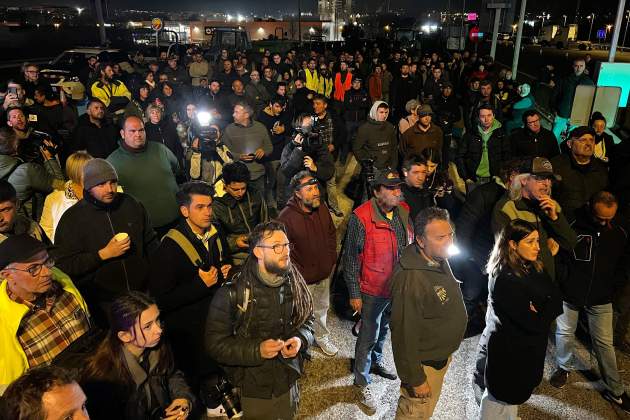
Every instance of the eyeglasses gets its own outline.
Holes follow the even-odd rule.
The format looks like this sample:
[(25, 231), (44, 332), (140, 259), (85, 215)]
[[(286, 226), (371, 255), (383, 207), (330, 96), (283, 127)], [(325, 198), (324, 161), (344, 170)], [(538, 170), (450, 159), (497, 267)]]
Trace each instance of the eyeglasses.
[(49, 257), (42, 263), (30, 265), (27, 269), (10, 268), (6, 268), (8, 269), (16, 271), (28, 272), (31, 276), (35, 277), (39, 275), (41, 271), (44, 266), (49, 269), (54, 267), (55, 261), (53, 257)]
[(276, 244), (271, 246), (267, 245), (259, 245), (257, 246), (261, 248), (272, 249), (277, 254), (282, 254), (282, 253), (287, 246), (289, 250), (293, 250), (294, 248), (294, 244), (290, 243), (285, 243), (283, 244)]
[(533, 125), (539, 122), (540, 120), (541, 119), (537, 119), (532, 121), (527, 121), (527, 125)]

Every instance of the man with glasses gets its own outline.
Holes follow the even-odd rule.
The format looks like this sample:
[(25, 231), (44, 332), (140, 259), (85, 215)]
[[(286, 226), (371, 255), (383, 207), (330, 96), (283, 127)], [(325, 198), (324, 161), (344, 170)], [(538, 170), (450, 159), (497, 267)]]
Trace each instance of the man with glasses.
[(230, 382), (241, 390), (241, 405), (245, 418), (266, 419), (294, 419), (300, 395), (297, 382), (303, 371), (304, 354), (313, 341), (313, 307), (311, 295), (301, 274), (290, 258), (291, 246), (284, 226), (276, 221), (257, 225), (249, 237), (249, 254), (236, 281), (219, 289), (211, 303), (206, 326), (205, 340), (206, 348), (213, 359), (222, 366)]
[(70, 345), (89, 330), (89, 323), (87, 306), (81, 295), (68, 276), (55, 267), (55, 262), (49, 255), (43, 243), (25, 234), (10, 236), (0, 244), (0, 394), (14, 380), (27, 370), (34, 367), (48, 365)]
[(295, 248), (291, 253), (292, 261), (304, 277), (313, 298), (313, 304), (315, 343), (326, 356), (334, 356), (338, 351), (337, 347), (331, 342), (327, 325), (327, 312), (329, 307), (331, 278), (337, 258), (336, 245), (336, 229), (331, 216), (325, 205), (321, 205), (321, 195), (318, 181), (310, 171), (304, 170), (297, 173), (291, 180), (289, 186), (293, 194), (286, 206), (279, 214), (278, 220), (286, 226), (289, 240), (293, 243)]
[(387, 168), (377, 174), (371, 186), (373, 197), (357, 208), (350, 217), (346, 235), (343, 259), (343, 267), (344, 277), (349, 291), (350, 305), (356, 314), (361, 314), (362, 323), (355, 348), (354, 379), (360, 403), (369, 413), (374, 414), (378, 403), (374, 390), (371, 386), (370, 372), (391, 380), (396, 380), (396, 375), (391, 368), (386, 366), (383, 357), (383, 348), (389, 328), (389, 320), (391, 315), (389, 281), (403, 248), (413, 241), (413, 230), (406, 207), (401, 206), (402, 196), (401, 187), (402, 181), (394, 170)]
[(48, 81), (44, 78), (40, 78), (40, 70), (38, 65), (30, 63), (25, 63), (22, 67), (22, 74), (23, 80), (20, 80), (21, 84), (24, 89), (26, 98), (34, 99), (35, 90), (38, 86), (42, 86), (49, 85)]
[(581, 126), (572, 130), (566, 143), (570, 150), (570, 154), (565, 154), (557, 156), (551, 161), (557, 173), (561, 178), (556, 190), (556, 198), (562, 207), (568, 221), (572, 222), (575, 218), (574, 212), (587, 203), (593, 194), (601, 190), (606, 189), (609, 183), (607, 165), (602, 161), (594, 157), (595, 145), (595, 132), (591, 127)]
[(551, 159), (561, 153), (556, 139), (553, 132), (541, 126), (541, 116), (538, 110), (526, 110), (522, 117), (523, 127), (513, 130), (509, 138), (513, 158), (522, 158), (532, 156), (539, 156)]

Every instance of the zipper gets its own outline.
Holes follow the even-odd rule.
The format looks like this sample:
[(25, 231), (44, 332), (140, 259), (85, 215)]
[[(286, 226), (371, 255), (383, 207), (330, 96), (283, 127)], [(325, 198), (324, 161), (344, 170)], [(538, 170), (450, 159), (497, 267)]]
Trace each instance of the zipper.
[[(596, 239), (593, 235), (593, 242), (591, 246), (592, 268), (591, 273), (589, 284), (585, 298), (584, 302), (584, 306), (587, 306), (589, 297), (591, 292), (593, 283), (593, 279), (595, 272), (595, 262), (596, 264), (595, 254), (594, 250), (596, 249), (595, 244)], [(600, 234), (599, 230), (597, 233), (597, 238), (599, 238)]]
[[(132, 290), (130, 288), (128, 276), (125, 263), (124, 260), (119, 261), (121, 262), (125, 278), (125, 280), (127, 291), (128, 291)], [(109, 211), (106, 212), (106, 213), (109, 224), (113, 235), (116, 235), (116, 232), (113, 226), (109, 213)]]

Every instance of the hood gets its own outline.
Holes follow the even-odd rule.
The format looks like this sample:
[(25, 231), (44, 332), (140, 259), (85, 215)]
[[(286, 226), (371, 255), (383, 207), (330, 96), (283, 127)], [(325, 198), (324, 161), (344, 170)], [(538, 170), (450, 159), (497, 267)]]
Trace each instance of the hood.
[[(496, 119), (495, 118), (492, 125), (487, 133), (490, 135), (497, 129), (502, 127), (502, 126), (501, 122)], [(480, 130), (480, 134), (482, 131), (481, 126), (479, 126)]]
[(18, 165), (22, 162), (16, 157), (5, 155), (0, 155), (0, 179), (4, 179), (8, 177), (17, 165)]
[(419, 246), (415, 241), (410, 245), (409, 245), (402, 251), (399, 263), (404, 270), (417, 270), (430, 271), (440, 273), (445, 273), (444, 266), (448, 261), (444, 261), (439, 265), (435, 266), (430, 264), (420, 253)]
[[(295, 197), (296, 196), (291, 196), (287, 202), (286, 206), (291, 208), (293, 210), (302, 215), (307, 217), (313, 215), (317, 213), (317, 209), (310, 213), (305, 212), (300, 206), (297, 201)], [(320, 208), (322, 204), (320, 204)]]
[(375, 101), (372, 106), (369, 113), (369, 118), (376, 121), (377, 112), (377, 108), (382, 104), (388, 104), (384, 101)]

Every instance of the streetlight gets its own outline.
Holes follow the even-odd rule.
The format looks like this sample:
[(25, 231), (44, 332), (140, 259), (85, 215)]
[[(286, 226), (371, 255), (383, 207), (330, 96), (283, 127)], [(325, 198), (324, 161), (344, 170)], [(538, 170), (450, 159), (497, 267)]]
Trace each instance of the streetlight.
[(595, 18), (595, 14), (594, 13), (590, 13), (592, 14), (586, 17), (590, 20), (590, 26), (588, 40), (590, 43), (594, 18)]
[(85, 8), (77, 7), (76, 6), (77, 13), (78, 11), (78, 15), (79, 17), (84, 9), (85, 11)]

